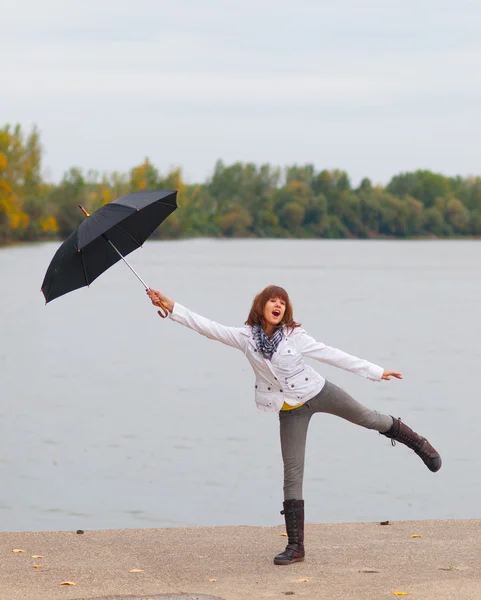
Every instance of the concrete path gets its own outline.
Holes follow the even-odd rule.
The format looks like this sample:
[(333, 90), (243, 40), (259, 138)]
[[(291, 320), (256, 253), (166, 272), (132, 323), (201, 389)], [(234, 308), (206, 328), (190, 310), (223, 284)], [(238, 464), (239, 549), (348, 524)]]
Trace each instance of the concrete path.
[[(481, 520), (394, 522), (386, 526), (375, 523), (340, 524), (308, 524), (306, 528), (307, 556), (305, 562), (289, 566), (274, 566), (272, 557), (285, 546), (286, 538), (281, 536), (283, 528), (233, 527), (93, 531), (84, 532), (0, 533), (0, 600), (69, 600), (130, 597), (142, 600), (164, 598), (242, 600), (284, 599), (369, 600), (402, 597), (393, 592), (403, 592), (414, 600), (481, 600)], [(77, 585), (60, 585), (71, 581)]]

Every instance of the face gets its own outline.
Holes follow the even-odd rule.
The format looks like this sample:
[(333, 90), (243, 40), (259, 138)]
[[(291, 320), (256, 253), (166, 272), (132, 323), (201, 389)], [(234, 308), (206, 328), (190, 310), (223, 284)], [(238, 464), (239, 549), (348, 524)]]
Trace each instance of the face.
[(284, 316), (286, 308), (286, 303), (282, 298), (276, 297), (268, 300), (264, 308), (263, 316), (268, 325), (277, 326), (282, 320)]

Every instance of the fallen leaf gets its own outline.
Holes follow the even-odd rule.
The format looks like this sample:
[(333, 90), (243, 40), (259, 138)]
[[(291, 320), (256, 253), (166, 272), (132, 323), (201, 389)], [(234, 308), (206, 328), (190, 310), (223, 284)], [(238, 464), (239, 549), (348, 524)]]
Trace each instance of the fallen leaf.
[(215, 582), (218, 581), (214, 578), (211, 578), (210, 577), (209, 582)]
[(413, 534), (409, 537), (414, 538), (421, 538), (424, 536), (417, 534)]
[(363, 573), (378, 573), (380, 572), (376, 570), (372, 570), (366, 569), (365, 570), (361, 570), (358, 572)]
[(395, 591), (392, 593), (396, 596), (405, 596), (412, 595), (406, 592), (400, 591), (399, 591)]
[(60, 583), (60, 585), (65, 586), (75, 586), (76, 584), (75, 582), (71, 581), (67, 581)]
[(33, 555), (30, 557), (38, 559), (39, 558), (43, 558), (43, 556), (41, 555)]
[(41, 568), (41, 565), (33, 565), (33, 568), (36, 569)]
[(304, 578), (298, 578), (298, 581), (301, 582), (308, 582), (311, 580)]
[(144, 572), (144, 570), (142, 569), (135, 569), (135, 568), (128, 571), (131, 573), (135, 573)]
[(15, 553), (23, 553), (26, 552), (22, 549), (13, 549), (12, 552)]
[(288, 537), (288, 534), (286, 533), (281, 533), (280, 536)]

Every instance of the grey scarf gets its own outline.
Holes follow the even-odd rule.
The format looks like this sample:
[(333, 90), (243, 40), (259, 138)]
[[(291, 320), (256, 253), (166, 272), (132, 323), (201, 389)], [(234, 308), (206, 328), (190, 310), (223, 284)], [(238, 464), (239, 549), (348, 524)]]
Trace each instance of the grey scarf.
[(263, 357), (269, 360), (271, 359), (279, 344), (283, 337), (282, 328), (278, 328), (274, 333), (270, 339), (263, 330), (260, 324), (255, 324), (253, 327), (253, 334), (255, 339), (257, 350), (261, 353)]

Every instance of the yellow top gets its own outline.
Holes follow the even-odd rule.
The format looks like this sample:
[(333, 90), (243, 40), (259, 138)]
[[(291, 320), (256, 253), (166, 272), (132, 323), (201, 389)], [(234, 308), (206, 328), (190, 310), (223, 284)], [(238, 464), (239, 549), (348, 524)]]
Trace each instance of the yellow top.
[(303, 403), (298, 404), (294, 406), (292, 406), (284, 402), (283, 406), (281, 408), (282, 412), (283, 411), (291, 410), (297, 408), (303, 404)]

